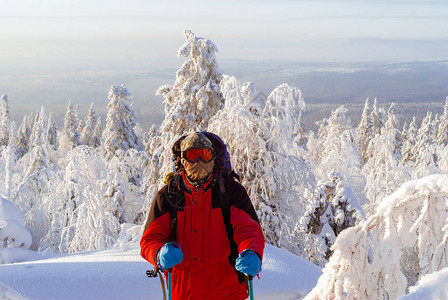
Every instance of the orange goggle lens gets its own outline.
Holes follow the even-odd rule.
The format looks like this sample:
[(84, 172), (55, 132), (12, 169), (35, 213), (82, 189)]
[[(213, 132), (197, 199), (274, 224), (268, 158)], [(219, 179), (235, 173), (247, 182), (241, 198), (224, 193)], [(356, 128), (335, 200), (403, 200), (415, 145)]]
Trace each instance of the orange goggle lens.
[(208, 149), (189, 149), (191, 150), (184, 151), (183, 156), (186, 160), (193, 163), (198, 161), (199, 159), (205, 162), (207, 162), (213, 159), (213, 154), (212, 150)]

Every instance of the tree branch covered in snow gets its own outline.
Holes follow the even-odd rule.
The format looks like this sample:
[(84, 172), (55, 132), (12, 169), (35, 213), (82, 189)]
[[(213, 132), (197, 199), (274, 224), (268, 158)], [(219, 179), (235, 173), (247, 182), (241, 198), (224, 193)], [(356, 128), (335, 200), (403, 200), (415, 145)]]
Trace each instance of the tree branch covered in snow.
[[(394, 299), (405, 294), (407, 287), (415, 280), (405, 276), (408, 267), (414, 268), (418, 278), (430, 273), (438, 271), (448, 266), (448, 253), (446, 252), (448, 240), (447, 210), (448, 188), (448, 175), (433, 175), (405, 183), (394, 193), (383, 200), (379, 205), (375, 213), (364, 222), (341, 233), (332, 248), (334, 253), (329, 262), (325, 267), (317, 285), (305, 299), (344, 299), (346, 294), (355, 299), (379, 299), (383, 298)], [(404, 249), (412, 249), (414, 256), (402, 258), (410, 254)], [(401, 263), (409, 259), (413, 259), (411, 266)]]

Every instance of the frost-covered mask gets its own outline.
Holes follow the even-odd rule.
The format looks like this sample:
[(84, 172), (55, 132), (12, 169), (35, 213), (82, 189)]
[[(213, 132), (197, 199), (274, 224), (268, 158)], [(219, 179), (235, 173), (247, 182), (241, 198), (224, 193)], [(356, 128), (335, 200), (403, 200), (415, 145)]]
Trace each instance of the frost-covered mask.
[(193, 183), (198, 183), (209, 177), (213, 170), (214, 165), (214, 161), (212, 158), (212, 160), (208, 162), (204, 162), (200, 160), (196, 162), (192, 163), (186, 160), (187, 159), (182, 159), (181, 162), (184, 167), (184, 169), (186, 173), (187, 178)]
[(192, 183), (200, 183), (209, 177), (213, 170), (214, 163), (213, 154), (213, 147), (211, 142), (202, 132), (192, 132), (181, 142), (181, 162), (184, 167), (187, 177)]

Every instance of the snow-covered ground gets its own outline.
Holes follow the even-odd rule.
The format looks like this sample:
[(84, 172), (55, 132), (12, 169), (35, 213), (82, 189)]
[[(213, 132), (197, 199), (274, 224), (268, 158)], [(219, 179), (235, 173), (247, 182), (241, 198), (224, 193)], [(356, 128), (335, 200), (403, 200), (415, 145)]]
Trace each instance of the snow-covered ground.
[[(0, 299), (66, 299), (96, 299), (162, 299), (160, 280), (156, 278), (147, 278), (145, 272), (151, 266), (140, 257), (138, 244), (120, 249), (87, 252), (68, 255), (59, 255), (20, 263), (0, 265)], [(308, 293), (316, 284), (321, 272), (320, 268), (311, 263), (285, 251), (267, 244), (260, 279), (254, 278), (254, 291), (256, 299), (300, 299)]]

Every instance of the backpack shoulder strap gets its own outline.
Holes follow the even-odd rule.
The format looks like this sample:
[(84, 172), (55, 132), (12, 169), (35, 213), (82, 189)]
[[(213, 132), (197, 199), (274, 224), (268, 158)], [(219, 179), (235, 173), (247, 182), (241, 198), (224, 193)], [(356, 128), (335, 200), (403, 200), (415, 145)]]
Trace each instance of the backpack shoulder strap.
[(179, 210), (184, 198), (183, 192), (179, 189), (179, 185), (180, 175), (175, 175), (171, 177), (167, 183), (168, 188), (167, 189), (166, 196), (168, 201), (169, 211), (170, 216), (172, 221), (171, 224), (171, 236), (170, 241), (175, 242), (177, 241), (177, 213)]
[[(233, 177), (225, 176), (219, 176), (219, 185), (221, 196), (221, 207), (223, 219), (227, 234), (230, 247), (230, 254), (228, 258), (230, 264), (235, 267), (236, 260), (238, 256), (238, 247), (233, 237), (234, 233), (233, 228), (230, 221), (231, 210), (230, 187), (230, 180), (233, 180)], [(245, 275), (235, 269), (240, 283), (244, 282)]]

